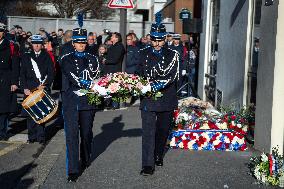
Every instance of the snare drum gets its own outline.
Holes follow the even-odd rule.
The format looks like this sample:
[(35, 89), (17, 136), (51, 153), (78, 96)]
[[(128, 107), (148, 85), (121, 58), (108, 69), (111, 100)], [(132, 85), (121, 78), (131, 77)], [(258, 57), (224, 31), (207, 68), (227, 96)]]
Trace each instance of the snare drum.
[(23, 108), (25, 109), (27, 113), (31, 116), (36, 123), (39, 124), (43, 123), (47, 121), (57, 112), (58, 106), (55, 100), (54, 100), (43, 90), (36, 90), (27, 97), (22, 103)]

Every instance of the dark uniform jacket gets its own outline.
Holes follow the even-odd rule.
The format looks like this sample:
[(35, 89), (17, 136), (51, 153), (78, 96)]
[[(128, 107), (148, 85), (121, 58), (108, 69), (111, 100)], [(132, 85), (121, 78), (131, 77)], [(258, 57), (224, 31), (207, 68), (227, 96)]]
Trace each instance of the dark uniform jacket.
[(95, 109), (96, 106), (88, 104), (87, 96), (78, 96), (73, 92), (86, 88), (80, 83), (80, 79), (88, 80), (90, 81), (98, 77), (100, 70), (98, 61), (97, 57), (88, 53), (84, 53), (84, 56), (76, 56), (77, 51), (64, 55), (61, 60), (62, 78), (62, 95), (63, 105), (66, 109), (68, 105), (69, 106), (75, 106), (77, 110), (86, 110)]
[(98, 52), (98, 48), (100, 47), (96, 44), (92, 44), (94, 45), (89, 46), (91, 45), (87, 45), (86, 48), (86, 52), (92, 54), (92, 55), (96, 55)]
[(18, 87), (19, 81), (19, 57), (16, 55), (11, 55), (10, 42), (6, 39), (4, 39), (0, 44), (0, 113), (4, 113), (15, 112), (17, 109), (16, 93), (12, 92), (11, 91), (11, 85), (17, 85)]
[(137, 54), (139, 50), (140, 49), (136, 46), (130, 45), (127, 46), (126, 63), (125, 61), (126, 65), (125, 71), (128, 73), (133, 74), (136, 72), (137, 66), (136, 62)]
[(153, 85), (151, 85), (152, 90), (154, 90), (154, 85), (158, 83), (166, 80), (167, 82), (162, 89), (158, 90), (164, 95), (156, 99), (152, 97), (141, 97), (140, 109), (146, 111), (155, 111), (160, 112), (167, 111), (171, 111), (177, 108), (178, 102), (176, 92), (177, 90), (176, 85), (176, 81), (178, 78), (179, 60), (179, 56), (177, 52), (171, 49), (167, 48), (161, 48), (160, 54), (154, 53), (152, 46), (139, 51), (139, 55), (138, 60), (139, 61), (138, 68), (138, 74), (143, 77), (148, 78)]
[(22, 56), (21, 63), (20, 81), (21, 87), (22, 89), (26, 89), (33, 90), (35, 89), (41, 84), (39, 80), (36, 76), (32, 63), (32, 59), (35, 61), (41, 74), (41, 78), (42, 82), (45, 79), (44, 85), (47, 87), (45, 89), (48, 93), (50, 90), (50, 88), (54, 78), (54, 66), (52, 61), (49, 55), (45, 50), (41, 50), (41, 51), (38, 57), (37, 58), (34, 51), (27, 53), (26, 53)]
[(111, 73), (121, 72), (122, 70), (122, 63), (124, 56), (125, 52), (125, 48), (124, 48), (123, 44), (118, 42), (118, 43), (115, 44), (109, 47), (107, 53), (105, 65), (104, 70), (106, 74)]

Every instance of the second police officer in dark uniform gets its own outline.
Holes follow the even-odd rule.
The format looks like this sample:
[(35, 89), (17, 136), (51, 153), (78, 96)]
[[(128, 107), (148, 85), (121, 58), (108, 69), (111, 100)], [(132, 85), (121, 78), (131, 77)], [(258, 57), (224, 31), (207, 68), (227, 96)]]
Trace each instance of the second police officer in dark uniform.
[(177, 51), (164, 47), (165, 42), (166, 30), (165, 26), (160, 23), (161, 18), (160, 14), (156, 14), (156, 24), (152, 24), (150, 33), (152, 46), (144, 49), (140, 50), (138, 59), (139, 61), (138, 71), (140, 75), (146, 78), (150, 81), (150, 84), (142, 89), (142, 93), (160, 91), (163, 96), (156, 99), (145, 97), (141, 99), (140, 110), (141, 108), (142, 126), (143, 133), (142, 136), (142, 169), (140, 174), (145, 176), (154, 174), (155, 166), (163, 166), (163, 161), (164, 151), (171, 124), (173, 117), (173, 112), (177, 107), (176, 85), (179, 72), (179, 55)]
[[(66, 164), (68, 177), (68, 181), (75, 182), (79, 176), (80, 166), (80, 160), (81, 162), (81, 169), (85, 168), (90, 164), (91, 150), (91, 145), (93, 137), (92, 130), (96, 106), (88, 104), (87, 97), (82, 95), (79, 91), (82, 89), (89, 89), (94, 86), (93, 80), (99, 76), (100, 69), (97, 57), (86, 52), (85, 51), (87, 40), (87, 30), (85, 29), (77, 28), (73, 30), (73, 35), (72, 39), (73, 41), (74, 51), (63, 56), (61, 60), (62, 78), (62, 102), (64, 125), (66, 140)], [(95, 90), (99, 91), (102, 96), (106, 91), (100, 91), (98, 85), (95, 85)], [(79, 132), (81, 137), (80, 148), (80, 153), (79, 150)]]
[[(31, 40), (33, 51), (25, 53), (22, 57), (21, 60), (20, 83), (25, 95), (27, 96), (30, 95), (33, 90), (39, 89), (43, 89), (49, 93), (51, 92), (51, 88), (50, 88), (54, 78), (54, 68), (53, 63), (49, 55), (43, 48), (43, 38), (39, 35), (33, 35)], [(44, 124), (36, 124), (32, 118), (28, 116), (27, 120), (28, 136), (28, 142), (30, 143), (37, 142), (41, 143), (45, 143)], [(25, 112), (24, 115), (28, 115)]]

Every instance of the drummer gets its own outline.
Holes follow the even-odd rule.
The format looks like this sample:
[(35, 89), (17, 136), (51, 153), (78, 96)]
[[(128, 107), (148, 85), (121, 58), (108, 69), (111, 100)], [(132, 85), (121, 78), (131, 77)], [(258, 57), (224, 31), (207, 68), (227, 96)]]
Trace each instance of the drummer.
[[(44, 89), (48, 93), (52, 92), (50, 88), (54, 78), (54, 68), (53, 63), (49, 55), (43, 48), (43, 38), (39, 35), (33, 35), (31, 40), (32, 46), (33, 51), (23, 54), (21, 60), (20, 83), (25, 95), (25, 96), (29, 96), (34, 90), (39, 90)], [(39, 124), (41, 125), (36, 124), (30, 116), (27, 117), (28, 139), (28, 143), (40, 142), (40, 144), (45, 144), (45, 139), (44, 124)], [(22, 114), (27, 115), (25, 112)]]

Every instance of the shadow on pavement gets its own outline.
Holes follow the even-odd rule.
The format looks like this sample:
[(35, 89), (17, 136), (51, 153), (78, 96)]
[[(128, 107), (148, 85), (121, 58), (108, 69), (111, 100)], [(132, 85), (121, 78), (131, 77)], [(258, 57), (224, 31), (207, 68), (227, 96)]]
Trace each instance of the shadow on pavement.
[(97, 135), (93, 138), (93, 145), (91, 162), (93, 161), (103, 153), (108, 147), (113, 142), (118, 139), (122, 137), (137, 137), (142, 136), (142, 129), (133, 129), (123, 130), (125, 124), (121, 122), (122, 118), (122, 115), (115, 117), (111, 123), (104, 124), (102, 127), (102, 132)]
[(37, 166), (37, 165), (32, 162), (18, 169), (6, 172), (1, 174), (0, 177), (0, 184), (1, 188), (9, 189), (12, 188), (20, 188), (22, 189), (29, 188), (29, 187), (34, 181), (34, 179), (32, 178), (24, 179), (19, 183), (18, 183), (21, 178), (29, 172), (31, 172), (29, 171)]

